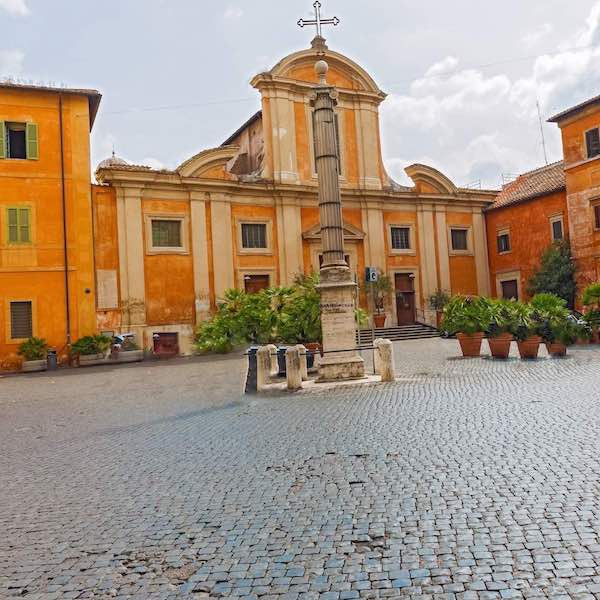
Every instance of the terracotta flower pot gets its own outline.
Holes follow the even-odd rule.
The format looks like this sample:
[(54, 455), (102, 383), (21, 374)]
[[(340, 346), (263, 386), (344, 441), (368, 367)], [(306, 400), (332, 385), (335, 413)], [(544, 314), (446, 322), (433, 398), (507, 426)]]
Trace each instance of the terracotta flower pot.
[(600, 332), (598, 329), (594, 328), (592, 335), (591, 343), (595, 344), (599, 344), (600, 342)]
[(484, 335), (481, 331), (480, 333), (471, 334), (457, 333), (456, 336), (459, 342), (463, 356), (471, 358), (474, 357), (479, 357), (481, 353), (481, 348)]
[(495, 359), (506, 359), (509, 357), (513, 335), (509, 333), (505, 333), (492, 338), (488, 338), (488, 342), (491, 354)]
[(385, 326), (386, 317), (385, 313), (380, 315), (378, 314), (373, 316), (376, 329), (377, 328), (384, 328)]
[(532, 336), (527, 339), (523, 341), (520, 341), (517, 343), (521, 359), (532, 360), (537, 359), (540, 345), (542, 340), (539, 336)]
[(567, 347), (563, 344), (559, 342), (552, 343), (546, 343), (546, 347), (550, 356), (554, 357), (562, 357), (566, 356), (567, 352)]
[(316, 355), (317, 354), (321, 354), (319, 355), (323, 356), (323, 351), (322, 344), (317, 342), (313, 342), (311, 343), (305, 343), (304, 345), (307, 349), (309, 351)]
[(588, 346), (590, 343), (590, 339), (580, 338), (576, 341), (576, 345), (583, 346)]

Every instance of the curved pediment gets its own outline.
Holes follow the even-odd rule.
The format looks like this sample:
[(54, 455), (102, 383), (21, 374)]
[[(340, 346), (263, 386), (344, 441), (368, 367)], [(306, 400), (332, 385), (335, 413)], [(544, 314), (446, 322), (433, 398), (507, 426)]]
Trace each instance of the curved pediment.
[[(344, 233), (344, 241), (356, 241), (364, 239), (366, 234), (358, 228), (348, 223), (343, 223)], [(302, 235), (303, 239), (311, 241), (321, 241), (321, 225), (317, 224), (304, 232)]]
[(418, 164), (413, 164), (406, 168), (405, 171), (415, 184), (418, 192), (423, 193), (435, 193), (457, 195), (458, 189), (451, 180), (442, 173), (434, 168), (426, 165)]
[(367, 71), (355, 62), (344, 55), (331, 51), (325, 47), (313, 48), (294, 53), (286, 57), (276, 64), (269, 72), (256, 76), (253, 81), (253, 85), (263, 78), (307, 83), (312, 85), (318, 83), (318, 78), (314, 70), (315, 63), (321, 59), (326, 60), (329, 66), (327, 82), (341, 90), (359, 91), (375, 95), (381, 100), (385, 99), (386, 95), (379, 87)]
[(183, 177), (207, 178), (228, 179), (233, 177), (227, 171), (227, 164), (236, 156), (239, 151), (239, 146), (228, 145), (202, 151), (180, 165), (176, 170)]

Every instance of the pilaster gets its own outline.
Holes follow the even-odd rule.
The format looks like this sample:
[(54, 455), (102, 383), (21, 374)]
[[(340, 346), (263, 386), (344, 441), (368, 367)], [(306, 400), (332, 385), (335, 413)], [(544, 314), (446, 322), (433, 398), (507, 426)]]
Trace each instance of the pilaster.
[(440, 280), (439, 282), (441, 290), (450, 293), (451, 287), (449, 250), (447, 221), (445, 208), (436, 212), (436, 226), (438, 250), (439, 270)]
[(211, 221), (213, 252), (214, 282), (216, 298), (220, 298), (226, 290), (235, 287), (233, 256), (232, 221), (231, 214), (231, 205), (223, 195), (213, 195), (211, 198)]
[(270, 98), (271, 116), (271, 132), (265, 132), (272, 135), (272, 146), (274, 171), (273, 175), (275, 182), (298, 184), (299, 180), (297, 164), (294, 103), (284, 92), (278, 91)]
[(482, 296), (490, 296), (490, 276), (489, 271), (488, 248), (486, 240), (486, 232), (484, 216), (481, 209), (475, 209), (473, 215), (473, 239), (476, 271), (478, 294)]
[(435, 293), (438, 287), (436, 263), (435, 245), (433, 211), (431, 206), (420, 206), (417, 212), (417, 223), (419, 231), (419, 244), (421, 263), (423, 299), (426, 304), (430, 295)]
[(190, 192), (191, 230), (191, 243), (193, 262), (196, 322), (204, 320), (210, 313), (210, 288), (208, 254), (208, 239), (206, 223), (206, 213), (205, 194), (197, 192)]
[(288, 285), (292, 284), (297, 275), (303, 273), (303, 257), (302, 240), (301, 209), (299, 205), (293, 204), (283, 204), (281, 212), (282, 223), (285, 234), (278, 236), (278, 243), (285, 247), (284, 258), (285, 262), (281, 270), (284, 276), (283, 285)]

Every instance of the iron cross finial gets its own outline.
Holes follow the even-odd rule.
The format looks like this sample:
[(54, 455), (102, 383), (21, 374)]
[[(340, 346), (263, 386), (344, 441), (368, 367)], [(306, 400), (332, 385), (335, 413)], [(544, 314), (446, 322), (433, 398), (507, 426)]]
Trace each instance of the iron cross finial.
[(322, 5), (320, 1), (316, 0), (313, 5), (315, 10), (315, 20), (306, 20), (301, 18), (298, 22), (298, 26), (302, 28), (313, 25), (316, 26), (317, 36), (322, 38), (322, 25), (331, 25), (335, 26), (339, 25), (340, 21), (339, 17), (335, 17), (328, 19), (321, 19), (321, 9)]

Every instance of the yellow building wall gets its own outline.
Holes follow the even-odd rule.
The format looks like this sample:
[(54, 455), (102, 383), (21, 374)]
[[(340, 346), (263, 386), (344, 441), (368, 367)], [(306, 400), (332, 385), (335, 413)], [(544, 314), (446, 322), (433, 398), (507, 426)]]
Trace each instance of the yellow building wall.
[[(67, 343), (66, 332), (60, 145), (58, 94), (44, 91), (0, 89), (0, 121), (31, 122), (38, 124), (39, 160), (0, 159), (0, 318), (0, 357), (16, 353), (20, 342), (10, 339), (9, 304), (11, 300), (31, 300), (33, 311), (33, 335), (44, 338), (60, 352), (64, 352)], [(96, 332), (95, 298), (91, 208), (89, 130), (89, 105), (87, 97), (63, 93), (63, 127), (71, 321), (71, 340)], [(6, 209), (10, 206), (31, 207), (32, 244), (10, 245), (7, 238)]]

